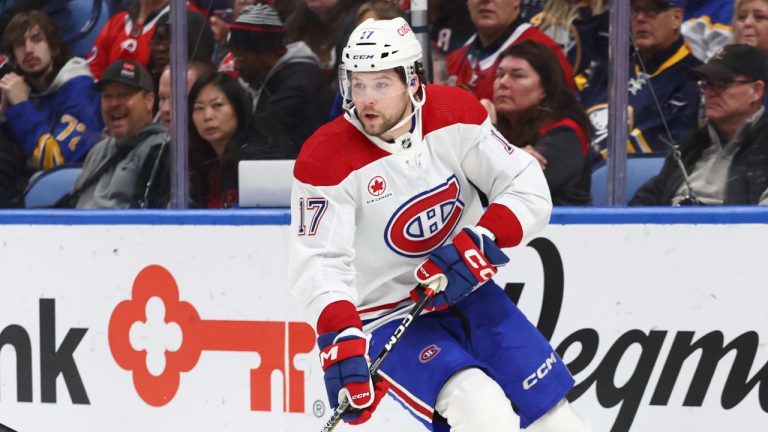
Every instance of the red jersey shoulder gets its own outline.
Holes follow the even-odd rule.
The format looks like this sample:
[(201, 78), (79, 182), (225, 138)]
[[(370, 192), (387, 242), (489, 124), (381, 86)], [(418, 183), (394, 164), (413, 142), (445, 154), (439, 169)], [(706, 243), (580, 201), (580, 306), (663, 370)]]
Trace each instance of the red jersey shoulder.
[(366, 137), (341, 115), (334, 120), (324, 125), (311, 135), (303, 145), (294, 167), (294, 177), (301, 182), (318, 186), (330, 186), (339, 184), (354, 171), (390, 154), (379, 148)]
[(465, 45), (461, 47), (450, 53), (446, 57), (446, 61), (448, 68), (449, 74), (456, 74), (461, 67), (462, 66), (469, 63), (468, 60), (468, 55), (469, 45)]
[(452, 86), (428, 85), (426, 89), (426, 102), (422, 108), (422, 132), (424, 136), (433, 131), (458, 123), (480, 125), (486, 120), (488, 113), (474, 94), (464, 89)]

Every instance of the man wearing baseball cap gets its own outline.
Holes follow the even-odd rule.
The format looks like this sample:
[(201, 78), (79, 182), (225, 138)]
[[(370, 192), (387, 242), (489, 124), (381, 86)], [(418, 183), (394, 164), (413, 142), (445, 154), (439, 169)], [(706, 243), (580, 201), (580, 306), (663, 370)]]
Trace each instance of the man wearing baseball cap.
[(758, 49), (744, 44), (733, 44), (725, 47), (706, 64), (693, 69), (693, 76), (697, 79), (704, 101), (706, 125), (698, 129), (679, 143), (680, 161), (674, 153), (668, 156), (660, 173), (640, 188), (631, 201), (630, 205), (683, 205), (688, 204), (721, 205), (757, 204), (768, 205), (768, 125), (763, 104), (768, 80), (768, 57)]
[[(631, 53), (628, 91), (630, 135), (627, 146), (628, 153), (655, 153), (663, 155), (670, 151), (669, 143), (678, 140), (696, 126), (698, 106), (698, 90), (694, 82), (686, 79), (691, 69), (702, 63), (692, 55), (681, 34), (684, 0), (631, 0), (631, 41), (634, 45)], [(608, 63), (597, 66), (581, 96), (581, 100), (594, 126), (593, 145), (605, 157), (608, 141)]]
[(152, 110), (155, 97), (152, 79), (147, 70), (136, 60), (118, 60), (107, 67), (98, 82), (94, 85), (96, 90), (101, 93), (101, 106), (102, 116), (109, 135), (96, 144), (87, 156), (81, 173), (70, 194), (70, 203), (76, 203), (76, 208), (137, 208), (165, 206), (169, 192), (168, 137), (163, 126), (152, 122)]

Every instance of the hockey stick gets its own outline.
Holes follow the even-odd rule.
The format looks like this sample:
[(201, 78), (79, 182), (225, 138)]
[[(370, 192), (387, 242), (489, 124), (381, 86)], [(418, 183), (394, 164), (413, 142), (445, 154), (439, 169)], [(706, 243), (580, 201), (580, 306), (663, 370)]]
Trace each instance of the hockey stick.
[[(377, 374), (380, 366), (384, 360), (401, 339), (404, 334), (406, 329), (410, 326), (415, 317), (419, 315), (429, 301), (433, 298), (436, 293), (431, 287), (427, 287), (425, 291), (425, 296), (415, 304), (411, 310), (395, 330), (388, 341), (371, 364), (369, 370), (372, 380)], [(325, 424), (321, 432), (331, 432), (338, 424), (343, 414), (348, 408), (350, 404), (349, 400), (345, 399), (335, 410), (332, 416)]]
[(1, 423), (0, 424), (0, 432), (16, 432), (16, 431), (7, 426), (6, 426)]

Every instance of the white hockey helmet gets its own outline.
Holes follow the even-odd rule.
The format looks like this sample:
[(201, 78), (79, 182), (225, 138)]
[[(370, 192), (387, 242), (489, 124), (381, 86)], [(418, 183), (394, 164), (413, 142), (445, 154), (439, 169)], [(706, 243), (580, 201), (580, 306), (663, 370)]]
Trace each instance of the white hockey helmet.
[[(368, 19), (357, 26), (351, 34), (342, 54), (342, 62), (339, 68), (339, 85), (343, 100), (343, 108), (351, 115), (354, 105), (352, 99), (350, 79), (351, 73), (358, 72), (374, 72), (398, 68), (402, 68), (403, 80), (407, 84), (407, 90), (414, 107), (414, 114), (420, 109), (424, 102), (424, 91), (418, 98), (413, 87), (417, 74), (416, 62), (422, 59), (422, 48), (413, 31), (407, 21), (400, 17), (388, 20), (380, 20)], [(425, 85), (422, 81), (420, 88)], [(403, 119), (403, 123), (409, 119)]]
[(415, 36), (409, 24), (401, 17), (389, 20), (377, 20), (369, 19), (358, 25), (351, 34), (347, 44), (342, 53), (342, 61), (347, 71), (352, 72), (366, 72), (379, 71), (399, 67), (413, 67), (414, 63), (422, 58), (422, 48)]

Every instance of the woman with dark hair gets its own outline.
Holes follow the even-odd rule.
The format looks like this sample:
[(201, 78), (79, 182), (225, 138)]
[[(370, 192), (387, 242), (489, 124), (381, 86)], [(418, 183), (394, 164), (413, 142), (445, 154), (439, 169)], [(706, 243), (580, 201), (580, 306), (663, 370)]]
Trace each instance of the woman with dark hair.
[(239, 161), (245, 157), (246, 135), (250, 121), (250, 99), (236, 79), (224, 73), (216, 72), (198, 79), (191, 89), (189, 97), (190, 133), (189, 141), (190, 189), (191, 206), (201, 208), (230, 208), (238, 204), (237, 183), (237, 169)]
[(485, 105), (495, 122), (497, 128), (509, 141), (535, 157), (542, 167), (550, 188), (553, 204), (558, 205), (591, 205), (590, 187), (591, 183), (591, 169), (589, 161), (591, 126), (589, 120), (565, 80), (560, 64), (549, 48), (532, 41), (525, 41), (510, 48), (503, 53), (494, 84), (494, 102), (485, 101)]

